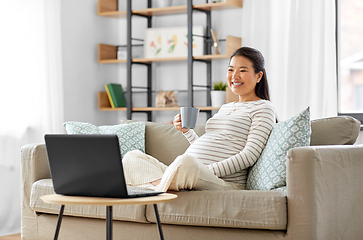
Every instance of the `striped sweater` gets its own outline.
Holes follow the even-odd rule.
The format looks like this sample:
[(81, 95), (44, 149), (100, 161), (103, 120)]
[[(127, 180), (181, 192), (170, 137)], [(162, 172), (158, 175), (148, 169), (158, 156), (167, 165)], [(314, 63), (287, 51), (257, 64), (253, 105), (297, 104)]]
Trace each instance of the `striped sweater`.
[(216, 114), (206, 122), (205, 134), (200, 137), (192, 130), (184, 134), (191, 144), (185, 152), (193, 155), (202, 161), (217, 176), (227, 181), (245, 185), (247, 179), (248, 169), (256, 162), (265, 146), (270, 133), (275, 123), (275, 113), (274, 108), (271, 102), (266, 100), (258, 100), (260, 101), (244, 102), (243, 103), (237, 102), (224, 104)]

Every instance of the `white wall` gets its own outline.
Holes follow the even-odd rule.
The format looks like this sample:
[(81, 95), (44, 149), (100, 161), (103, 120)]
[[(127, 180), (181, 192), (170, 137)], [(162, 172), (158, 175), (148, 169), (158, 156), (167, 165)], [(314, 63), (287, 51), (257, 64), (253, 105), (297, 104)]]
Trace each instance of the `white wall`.
[(63, 65), (65, 121), (83, 121), (95, 124), (103, 124), (114, 123), (118, 115), (116, 112), (104, 113), (97, 110), (97, 92), (103, 89), (103, 85), (111, 81), (117, 81), (118, 65), (102, 65), (97, 62), (97, 47), (98, 43), (105, 43), (116, 44), (118, 41), (118, 35), (116, 31), (119, 27), (120, 23), (115, 19), (102, 18), (97, 16), (97, 0), (77, 0), (79, 1), (64, 0), (62, 3), (62, 43)]
[[(118, 123), (120, 119), (126, 119), (126, 112), (106, 112), (97, 110), (97, 91), (104, 91), (104, 85), (111, 82), (121, 83), (126, 90), (126, 64), (98, 64), (97, 59), (97, 45), (101, 43), (118, 45), (126, 43), (126, 20), (102, 17), (97, 16), (97, 0), (62, 0), (62, 45), (64, 77), (65, 121), (80, 121), (89, 122), (97, 125)], [(153, 64), (153, 87), (157, 90), (187, 90), (187, 64), (185, 60), (177, 62), (162, 62)], [(241, 38), (242, 14), (242, 9), (232, 9), (212, 12), (212, 28), (220, 31), (221, 37), (225, 38), (227, 34)], [(153, 27), (187, 26), (187, 17), (185, 13), (180, 15), (153, 17)], [(212, 66), (212, 81), (225, 81), (225, 76), (228, 60), (214, 60)], [(144, 38), (146, 27), (146, 20), (139, 17), (133, 17), (133, 37)], [(196, 62), (194, 66), (194, 78), (195, 84), (205, 84), (206, 75), (205, 64)], [(133, 69), (133, 77), (134, 85), (145, 85), (146, 75), (146, 67), (135, 65)], [(154, 112), (154, 121), (171, 122), (176, 112)], [(195, 25), (206, 25), (205, 14), (196, 12), (193, 20)], [(146, 120), (146, 114), (140, 113), (133, 113), (133, 119)], [(206, 116), (202, 113), (199, 121), (204, 122)]]

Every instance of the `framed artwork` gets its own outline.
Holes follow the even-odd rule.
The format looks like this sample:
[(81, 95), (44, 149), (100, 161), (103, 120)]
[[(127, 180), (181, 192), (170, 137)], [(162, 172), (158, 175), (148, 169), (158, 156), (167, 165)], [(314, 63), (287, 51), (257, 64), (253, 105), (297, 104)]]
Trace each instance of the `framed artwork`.
[[(174, 28), (151, 28), (147, 29), (146, 34), (144, 45), (145, 58), (159, 58), (176, 57), (180, 57), (187, 56), (188, 38), (188, 31), (187, 27), (176, 27)], [(193, 36), (193, 56), (202, 56), (204, 53), (204, 41), (203, 37)], [(193, 34), (195, 35), (204, 36), (203, 26), (193, 26)]]

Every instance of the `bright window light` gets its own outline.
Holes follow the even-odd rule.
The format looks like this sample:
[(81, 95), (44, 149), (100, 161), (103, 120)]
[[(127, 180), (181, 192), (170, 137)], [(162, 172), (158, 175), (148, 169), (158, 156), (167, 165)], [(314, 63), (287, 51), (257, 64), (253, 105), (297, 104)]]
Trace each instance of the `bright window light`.
[(363, 0), (340, 0), (340, 39), (338, 40), (340, 44), (340, 80), (338, 90), (339, 88), (339, 109), (341, 114), (347, 113), (358, 114), (363, 114)]

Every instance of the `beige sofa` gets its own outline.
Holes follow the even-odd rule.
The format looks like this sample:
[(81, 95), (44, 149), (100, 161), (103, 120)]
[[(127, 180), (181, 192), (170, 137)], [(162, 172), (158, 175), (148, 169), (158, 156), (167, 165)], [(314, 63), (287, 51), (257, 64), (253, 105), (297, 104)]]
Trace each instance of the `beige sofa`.
[[(288, 153), (287, 168), (287, 191), (250, 191), (246, 190), (232, 191), (180, 191), (176, 200), (170, 203), (158, 204), (165, 238), (174, 240), (229, 239), (268, 240), (277, 239), (309, 240), (320, 239), (362, 239), (363, 233), (363, 145), (353, 146), (359, 132), (360, 123), (351, 117), (335, 117), (312, 121), (311, 146), (291, 149)], [(52, 239), (55, 231), (57, 216), (60, 206), (45, 204), (38, 197), (53, 192), (46, 152), (44, 144), (28, 144), (21, 149), (22, 173), (22, 238), (26, 240), (44, 239)], [(105, 207), (75, 206), (66, 206), (59, 239), (106, 239)], [(114, 239), (159, 239), (152, 206), (122, 206), (114, 208)], [(147, 122), (146, 127), (146, 152), (168, 164), (178, 155), (183, 153), (188, 144), (181, 132), (176, 131), (172, 125)], [(196, 130), (199, 135), (203, 133), (203, 126), (198, 126)]]

